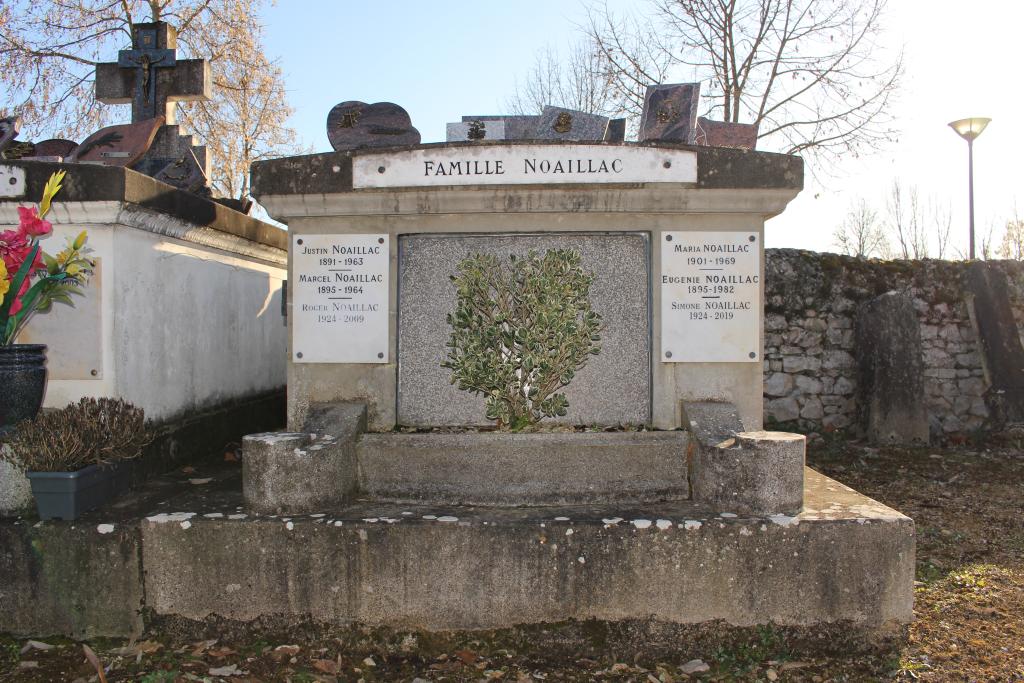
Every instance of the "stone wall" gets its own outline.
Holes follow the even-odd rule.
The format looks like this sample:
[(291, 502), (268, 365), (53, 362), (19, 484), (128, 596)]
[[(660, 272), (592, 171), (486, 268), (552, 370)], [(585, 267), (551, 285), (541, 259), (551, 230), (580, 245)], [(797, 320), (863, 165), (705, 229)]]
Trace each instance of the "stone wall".
[[(861, 430), (857, 422), (857, 369), (854, 329), (859, 308), (869, 300), (892, 289), (906, 291), (912, 297), (919, 320), (923, 350), (926, 403), (932, 438), (958, 437), (988, 427), (989, 411), (983, 396), (987, 387), (975, 335), (968, 312), (963, 285), (966, 263), (934, 260), (908, 261), (880, 261), (790, 249), (769, 249), (766, 253), (765, 328), (765, 417), (769, 422), (784, 423), (803, 431)], [(992, 262), (1006, 273), (1011, 286), (1009, 294), (1018, 326), (1024, 321), (1024, 264), (1013, 261)]]

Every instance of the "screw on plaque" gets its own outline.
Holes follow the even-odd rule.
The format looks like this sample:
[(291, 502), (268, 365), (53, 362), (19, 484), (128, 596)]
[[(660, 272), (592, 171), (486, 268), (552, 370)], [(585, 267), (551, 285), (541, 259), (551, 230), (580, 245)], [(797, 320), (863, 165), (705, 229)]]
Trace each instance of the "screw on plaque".
[(93, 368), (90, 372), (91, 376), (96, 377), (97, 377), (99, 373), (98, 370), (94, 369)]
[(748, 238), (750, 242), (752, 242), (756, 241), (756, 236), (752, 235)]
[(665, 357), (668, 358), (672, 358), (672, 352), (670, 351), (666, 351), (665, 353)]
[(384, 358), (384, 354), (383, 352), (379, 352), (377, 355), (378, 359), (382, 359)]
[(671, 161), (666, 161), (663, 163), (663, 167), (666, 169), (672, 168), (671, 167)]
[(301, 359), (303, 356), (302, 352), (297, 352), (296, 355), (297, 358)]
[(666, 235), (666, 241), (672, 241), (673, 238), (672, 235)]
[(750, 352), (748, 356), (752, 359), (756, 358), (757, 355), (756, 352)]
[(379, 166), (378, 169), (377, 168), (379, 174), (381, 174), (385, 173), (385, 169), (386, 170), (384, 166)]
[(9, 184), (12, 185), (16, 185), (17, 183), (17, 178), (12, 176), (9, 180)]
[(303, 244), (303, 240), (301, 238), (296, 240), (298, 245), (302, 245)]
[(378, 238), (378, 242), (379, 244), (383, 244), (384, 242), (384, 238)]

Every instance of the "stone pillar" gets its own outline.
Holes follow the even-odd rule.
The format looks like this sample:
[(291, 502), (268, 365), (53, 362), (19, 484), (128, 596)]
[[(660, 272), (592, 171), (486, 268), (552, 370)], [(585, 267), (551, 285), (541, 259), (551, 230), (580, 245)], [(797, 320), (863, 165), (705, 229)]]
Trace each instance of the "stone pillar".
[(683, 423), (688, 424), (697, 446), (690, 451), (691, 487), (694, 502), (706, 505), (717, 511), (746, 515), (796, 515), (802, 510), (803, 504), (806, 438), (801, 434), (761, 431), (744, 431), (735, 406), (725, 402), (683, 403)]
[(366, 406), (362, 404), (336, 404), (313, 407), (309, 427), (316, 428), (316, 432), (282, 432), (247, 435), (243, 441), (243, 492), (246, 506), (252, 511), (263, 514), (294, 514), (315, 513), (346, 502), (354, 495), (358, 487), (358, 469), (355, 442), (366, 427)]
[(912, 299), (907, 294), (891, 291), (862, 305), (857, 317), (855, 346), (858, 366), (858, 409), (860, 420), (870, 442), (876, 444), (923, 445), (929, 442), (929, 429), (925, 402), (923, 357), (919, 323)]

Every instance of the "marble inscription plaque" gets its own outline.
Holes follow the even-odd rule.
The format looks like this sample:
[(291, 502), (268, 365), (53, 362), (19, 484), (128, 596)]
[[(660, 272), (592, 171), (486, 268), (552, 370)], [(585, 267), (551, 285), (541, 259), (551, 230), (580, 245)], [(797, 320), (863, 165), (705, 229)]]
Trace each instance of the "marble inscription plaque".
[(292, 235), (292, 269), (289, 286), (292, 303), (291, 313), (293, 320), (291, 353), (292, 361), (299, 363), (388, 363), (390, 257), (388, 236), (375, 234), (338, 235), (334, 234)]
[(661, 232), (661, 271), (657, 278), (661, 293), (661, 362), (761, 362), (759, 336), (761, 324), (761, 249), (758, 234), (751, 232)]
[(353, 185), (355, 189), (370, 188), (468, 185), (523, 184), (625, 183), (693, 183), (697, 181), (696, 153), (687, 150), (596, 145), (483, 145), (477, 146), (441, 147), (382, 153), (357, 154), (353, 160)]

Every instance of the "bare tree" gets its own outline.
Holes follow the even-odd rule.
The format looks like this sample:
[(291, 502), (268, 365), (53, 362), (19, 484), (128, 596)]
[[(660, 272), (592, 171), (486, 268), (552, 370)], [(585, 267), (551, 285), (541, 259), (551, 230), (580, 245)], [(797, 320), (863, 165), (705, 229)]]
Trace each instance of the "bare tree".
[(929, 254), (928, 236), (922, 208), (919, 199), (919, 193), (916, 186), (904, 187), (899, 181), (894, 179), (886, 205), (886, 227), (895, 238), (899, 252), (904, 259), (918, 259), (927, 258)]
[(705, 109), (709, 115), (726, 121), (758, 124), (760, 141), (767, 147), (786, 153), (807, 153), (830, 158), (871, 148), (894, 137), (889, 106), (903, 74), (902, 55), (887, 57), (881, 43), (886, 0), (649, 0), (651, 10), (644, 19), (615, 17), (606, 5), (591, 6), (587, 31), (608, 64), (608, 77), (623, 111), (639, 114), (647, 85), (663, 82), (666, 78), (696, 80), (708, 85)]
[(182, 54), (209, 59), (214, 79), (213, 101), (181, 105), (182, 120), (213, 153), (218, 175), (213, 179), (218, 190), (237, 196), (247, 190), (248, 164), (263, 156), (291, 152), (295, 147), (295, 132), (283, 125), (292, 110), (287, 105), (281, 72), (266, 60), (262, 43), (262, 28), (258, 16), (264, 0), (12, 0), (0, 0), (0, 107), (24, 116), (24, 137), (53, 136), (80, 139), (123, 114), (95, 102), (93, 84), (95, 63), (114, 59), (118, 49), (130, 46), (132, 27), (136, 21), (164, 20), (176, 26)]
[(847, 213), (841, 225), (835, 229), (833, 236), (834, 244), (844, 253), (851, 256), (864, 257), (879, 256), (888, 257), (889, 249), (884, 232), (876, 211), (862, 198), (853, 203)]
[(997, 254), (1002, 258), (1018, 260), (1024, 260), (1024, 221), (1015, 208), (1013, 217), (1006, 222), (1005, 231)]
[(615, 99), (608, 77), (608, 70), (603, 54), (585, 41), (572, 44), (564, 60), (556, 49), (549, 45), (536, 55), (534, 64), (523, 83), (516, 82), (515, 93), (507, 100), (507, 106), (512, 114), (539, 114), (546, 104), (599, 114), (616, 114)]
[(932, 227), (935, 234), (937, 259), (945, 259), (950, 249), (950, 239), (952, 224), (952, 211), (948, 198), (945, 202), (934, 196), (929, 200)]

